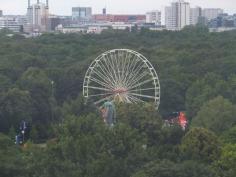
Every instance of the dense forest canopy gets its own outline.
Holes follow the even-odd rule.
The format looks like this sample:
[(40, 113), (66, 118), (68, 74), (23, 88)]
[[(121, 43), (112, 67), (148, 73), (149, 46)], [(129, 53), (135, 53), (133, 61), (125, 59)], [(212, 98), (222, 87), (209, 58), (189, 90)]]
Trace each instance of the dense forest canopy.
[[(93, 177), (97, 176), (106, 177), (148, 177), (186, 177), (192, 176), (205, 177), (233, 177), (236, 173), (236, 111), (236, 32), (210, 33), (203, 27), (187, 27), (181, 31), (166, 31), (156, 32), (145, 30), (131, 32), (108, 30), (98, 34), (44, 34), (40, 37), (27, 39), (18, 34), (8, 37), (5, 31), (0, 31), (0, 133), (0, 176), (34, 176), (39, 177), (64, 176)], [(117, 125), (111, 129), (105, 126), (100, 117), (99, 113), (93, 105), (85, 105), (82, 93), (82, 86), (85, 73), (89, 65), (97, 56), (106, 51), (114, 48), (125, 48), (132, 49), (142, 54), (150, 60), (156, 70), (160, 80), (161, 88), (161, 104), (158, 112), (150, 105), (117, 105)], [(29, 147), (23, 150), (14, 145), (14, 137), (22, 120), (29, 122), (31, 126), (30, 140)], [(183, 132), (179, 126), (165, 127), (163, 121), (168, 114), (177, 111), (185, 111), (189, 121), (189, 129)], [(37, 144), (48, 142), (46, 147)]]

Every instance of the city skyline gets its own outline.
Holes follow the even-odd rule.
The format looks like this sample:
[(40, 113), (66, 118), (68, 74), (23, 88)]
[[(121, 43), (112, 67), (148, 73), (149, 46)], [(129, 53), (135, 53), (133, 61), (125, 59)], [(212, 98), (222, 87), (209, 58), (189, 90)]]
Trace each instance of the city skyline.
[[(154, 0), (142, 0), (138, 1), (132, 0), (95, 0), (91, 1), (85, 0), (81, 0), (79, 3), (78, 0), (70, 0), (70, 2), (63, 0), (49, 0), (50, 13), (58, 15), (71, 15), (71, 8), (78, 6), (89, 6), (93, 8), (93, 13), (101, 13), (103, 7), (107, 7), (107, 13), (120, 14), (143, 14), (151, 10), (163, 10), (165, 6), (168, 6), (174, 0), (160, 0), (157, 2)], [(206, 2), (202, 0), (188, 0), (185, 2), (189, 2), (191, 7), (199, 6), (203, 8), (222, 8), (227, 13), (232, 14), (236, 13), (236, 8), (234, 0), (224, 0), (216, 2), (215, 0), (209, 0)], [(0, 0), (0, 8), (5, 15), (25, 15), (26, 13), (28, 3), (27, 0), (14, 0), (8, 1), (4, 0)], [(33, 4), (37, 0), (31, 0)]]

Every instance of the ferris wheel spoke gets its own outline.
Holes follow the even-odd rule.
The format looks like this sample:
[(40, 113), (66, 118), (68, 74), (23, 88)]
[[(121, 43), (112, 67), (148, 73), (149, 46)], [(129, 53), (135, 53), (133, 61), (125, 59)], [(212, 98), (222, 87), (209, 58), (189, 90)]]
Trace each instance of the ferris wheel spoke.
[(115, 67), (112, 61), (113, 59), (112, 58), (110, 59), (106, 57), (105, 56), (105, 60), (104, 60), (106, 64), (109, 69), (110, 73), (113, 77), (116, 85), (118, 85), (118, 81), (115, 69)]
[(100, 67), (103, 74), (104, 75), (106, 76), (111, 83), (115, 86), (115, 81), (114, 76), (113, 78), (111, 71), (110, 73), (110, 69), (109, 68), (108, 70), (106, 65), (105, 67), (106, 63), (103, 64), (102, 61), (98, 66)]
[(133, 75), (136, 75), (136, 71), (135, 73), (134, 71), (136, 67), (141, 69), (143, 64), (142, 61), (140, 64), (140, 60), (139, 62), (138, 57), (137, 59), (136, 57), (137, 61), (134, 65), (129, 72), (130, 72), (130, 73), (126, 79), (126, 85), (128, 85), (130, 81), (131, 79), (132, 81), (132, 78), (136, 77)]
[(106, 55), (106, 60), (107, 62), (110, 66), (111, 70), (112, 70), (115, 77), (117, 80), (116, 69), (116, 64), (115, 66), (114, 61), (115, 57), (114, 59), (114, 53), (111, 54), (113, 55), (107, 56)]
[(144, 102), (144, 101), (138, 98), (131, 95), (128, 95), (128, 96), (137, 102)]
[(131, 87), (128, 87), (128, 90), (130, 90), (137, 87), (141, 86), (149, 82), (153, 81), (153, 79), (149, 79), (147, 80), (146, 80)]
[(141, 71), (143, 69), (144, 65), (145, 64), (141, 63), (135, 68), (136, 69), (132, 71), (132, 75), (131, 75), (130, 79), (132, 79), (136, 77), (137, 77), (137, 76)]
[(110, 71), (106, 68), (105, 63), (103, 64), (105, 65), (101, 65), (100, 68), (102, 69), (102, 73), (107, 77), (112, 84), (114, 87), (116, 83), (115, 80), (115, 79)]
[(98, 104), (111, 98), (115, 96), (113, 95), (109, 96), (108, 96), (99, 100), (94, 103), (95, 104), (97, 105)]
[(114, 73), (117, 81), (117, 84), (120, 85), (119, 72), (118, 74), (119, 70), (119, 67), (117, 61), (117, 54), (114, 52), (112, 56), (113, 57), (109, 57), (111, 58), (110, 62), (111, 62), (114, 69)]
[(125, 59), (123, 63), (124, 63), (123, 73), (123, 77), (122, 80), (125, 85), (125, 80), (129, 72), (128, 71), (128, 70), (130, 63), (131, 58), (130, 54), (128, 54)]
[(136, 66), (136, 65), (139, 61), (134, 59), (129, 63), (132, 63), (128, 66), (127, 67), (127, 68), (124, 80), (125, 85), (127, 86), (128, 83), (127, 83), (129, 80), (130, 76), (132, 73), (132, 68)]
[(138, 66), (132, 71), (129, 77), (130, 80), (133, 80), (136, 76), (137, 78), (137, 76), (141, 71), (142, 70), (144, 65), (143, 62), (140, 62)]
[(154, 86), (153, 88), (139, 89), (132, 90), (128, 90), (129, 92), (133, 92), (144, 91), (151, 90), (155, 90)]
[(130, 80), (129, 84), (128, 82), (128, 87), (132, 87), (134, 85), (142, 79), (145, 78), (143, 77), (148, 75), (148, 73), (144, 72), (139, 76), (137, 75), (138, 76), (133, 76)]
[(99, 71), (94, 69), (94, 73), (98, 74), (96, 75), (99, 76), (100, 80), (101, 79), (106, 83), (110, 85), (110, 84), (114, 87), (113, 81), (112, 83), (111, 80), (106, 76)]
[(134, 58), (135, 62), (131, 68), (130, 67), (130, 72), (133, 73), (135, 69), (136, 68), (141, 64), (142, 66), (142, 63), (138, 57), (136, 55)]
[(97, 83), (98, 84), (99, 84), (105, 87), (106, 88), (108, 88), (112, 90), (113, 89), (115, 89), (113, 87), (105, 83), (94, 78), (91, 78), (89, 79)]
[(132, 103), (136, 103), (138, 102), (134, 99), (135, 98), (130, 95), (127, 95), (127, 99), (128, 101), (126, 102), (130, 103), (128, 102)]
[(120, 72), (119, 69), (119, 65), (117, 57), (118, 54), (114, 52), (113, 54), (113, 58), (110, 60), (113, 65), (114, 69), (114, 72), (117, 80), (118, 86), (122, 84), (121, 83), (119, 73)]
[(105, 91), (112, 92), (112, 90), (105, 88), (98, 87), (92, 86), (83, 86), (86, 88), (97, 90)]
[(104, 93), (102, 94), (97, 94), (89, 95), (89, 97), (95, 97), (99, 96), (110, 95), (114, 93)]
[(126, 53), (124, 54), (123, 52), (124, 58), (125, 59), (121, 60), (122, 67), (121, 65), (122, 69), (122, 78), (121, 76), (123, 82), (124, 79), (125, 67), (127, 65), (126, 58), (127, 60), (127, 55), (130, 53)]
[(155, 100), (159, 98), (158, 97), (147, 95), (138, 94), (134, 93), (129, 93), (129, 94), (140, 97), (146, 98), (155, 99)]
[[(121, 55), (119, 59), (120, 63), (120, 79), (123, 84), (124, 77), (124, 73), (125, 67), (127, 64), (126, 60), (127, 58), (127, 53), (124, 53), (122, 50), (122, 57)], [(122, 59), (123, 58), (125, 59)]]
[(118, 71), (117, 72), (120, 86), (122, 83), (122, 68), (121, 64), (123, 63), (121, 63), (123, 55), (122, 53), (118, 51), (117, 55), (116, 55), (117, 69)]

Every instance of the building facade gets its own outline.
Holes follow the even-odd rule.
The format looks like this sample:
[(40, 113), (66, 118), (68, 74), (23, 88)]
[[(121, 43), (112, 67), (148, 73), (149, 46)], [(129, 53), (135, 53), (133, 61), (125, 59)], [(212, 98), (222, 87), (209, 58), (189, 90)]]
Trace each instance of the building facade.
[(156, 25), (161, 25), (161, 12), (157, 10), (153, 11), (151, 11), (146, 13), (146, 23), (154, 23)]
[(172, 4), (171, 5), (171, 6), (165, 8), (165, 18), (166, 28), (169, 30), (180, 30), (185, 27), (185, 26), (190, 25), (190, 5), (189, 3), (182, 0), (178, 0), (180, 1), (170, 3)]

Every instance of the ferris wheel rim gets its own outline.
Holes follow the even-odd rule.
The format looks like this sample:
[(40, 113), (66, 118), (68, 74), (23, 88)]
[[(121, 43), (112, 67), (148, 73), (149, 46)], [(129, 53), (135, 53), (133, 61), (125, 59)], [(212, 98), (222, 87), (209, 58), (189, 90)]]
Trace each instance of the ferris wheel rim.
[[(97, 96), (102, 95), (107, 95), (107, 97), (103, 99), (101, 99), (95, 102), (95, 104), (100, 101), (103, 100), (108, 99), (106, 100), (112, 99), (112, 95), (111, 90), (115, 90), (115, 84), (113, 83), (118, 83), (117, 79), (120, 79), (118, 75), (117, 77), (115, 72), (113, 72), (113, 76), (117, 78), (113, 79), (115, 78), (109, 76), (105, 76), (107, 80), (104, 79), (104, 73), (101, 72), (97, 70), (96, 73), (100, 78), (100, 80), (104, 80), (102, 82), (95, 78), (91, 78), (92, 73), (95, 71), (94, 68), (99, 66), (100, 67), (98, 63), (103, 59), (106, 61), (106, 57), (113, 53), (125, 52), (129, 54), (133, 54), (138, 59), (142, 62), (142, 65), (139, 67), (142, 68), (144, 63), (152, 77), (153, 78), (144, 82), (149, 82), (153, 81), (154, 87), (150, 88), (134, 89), (141, 86), (146, 83), (135, 83), (138, 82), (142, 77), (146, 76), (144, 72), (139, 78), (135, 78), (135, 74), (130, 74), (132, 75), (127, 77), (132, 80), (133, 78), (132, 83), (122, 83), (127, 87), (127, 91), (129, 91), (129, 93), (126, 97), (126, 102), (142, 102), (144, 101), (140, 98), (146, 98), (153, 99), (156, 107), (158, 109), (160, 102), (160, 82), (156, 71), (150, 61), (143, 55), (133, 50), (129, 49), (113, 49), (105, 52), (99, 55), (89, 66), (89, 67), (86, 72), (83, 85), (83, 94), (85, 98), (96, 96), (96, 94), (94, 95), (89, 95), (89, 93), (88, 89), (91, 88), (97, 90), (107, 91), (108, 93), (101, 94), (97, 94)], [(134, 92), (136, 91), (147, 90), (150, 89), (155, 90), (154, 95), (154, 96), (138, 94)], [(91, 80), (96, 83), (102, 87), (89, 86), (89, 84)], [(111, 66), (116, 67), (114, 63), (112, 65), (112, 61), (107, 61)], [(107, 68), (106, 69), (108, 74), (110, 70), (107, 66), (103, 68), (103, 69)], [(136, 75), (138, 75), (139, 70), (134, 70), (137, 72)], [(117, 64), (122, 65), (122, 61), (121, 64), (119, 62), (115, 64)], [(108, 65), (105, 61), (104, 65)], [(117, 60), (116, 62), (120, 60), (115, 59)]]

